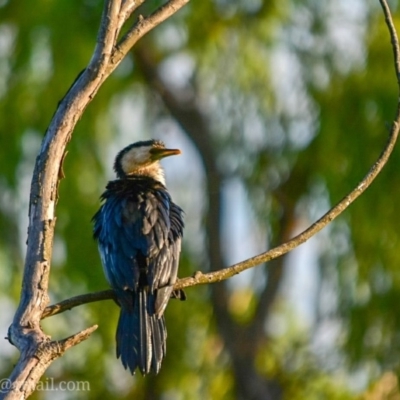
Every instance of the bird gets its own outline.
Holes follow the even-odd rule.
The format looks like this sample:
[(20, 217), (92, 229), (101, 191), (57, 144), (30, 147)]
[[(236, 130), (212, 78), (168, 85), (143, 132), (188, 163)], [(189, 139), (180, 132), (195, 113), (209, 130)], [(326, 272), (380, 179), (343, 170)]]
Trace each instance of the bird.
[(168, 149), (162, 141), (152, 139), (131, 144), (121, 150), (115, 158), (114, 167), (116, 178), (108, 183), (104, 192), (101, 196), (101, 206), (93, 218), (93, 235), (97, 242), (104, 273), (107, 281), (114, 291), (117, 303), (121, 308), (116, 333), (116, 356), (121, 359), (123, 367), (134, 375), (138, 368), (143, 376), (151, 372), (158, 374), (166, 352), (166, 339), (167, 335), (164, 312), (170, 297), (185, 299), (183, 291), (174, 291), (173, 287), (176, 282), (184, 227), (183, 210), (173, 202), (165, 184), (164, 172), (159, 160), (182, 153), (179, 149)]

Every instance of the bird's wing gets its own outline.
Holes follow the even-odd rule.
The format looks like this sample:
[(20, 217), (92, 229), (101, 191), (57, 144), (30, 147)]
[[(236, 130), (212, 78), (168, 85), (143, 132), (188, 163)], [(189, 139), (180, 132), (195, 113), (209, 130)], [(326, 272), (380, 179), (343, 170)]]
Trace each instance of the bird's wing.
[[(123, 290), (127, 289), (136, 290), (139, 282), (139, 278), (140, 274), (139, 265), (141, 250), (146, 248), (146, 243), (145, 239), (141, 233), (141, 221), (138, 207), (140, 202), (131, 202), (126, 205), (126, 200), (118, 196), (109, 195), (94, 218), (94, 235), (97, 240), (103, 266), (106, 277), (111, 287), (117, 290)], [(127, 206), (131, 211), (131, 223), (128, 230), (123, 221), (123, 213)]]
[(157, 261), (159, 267), (152, 270), (155, 272), (152, 278), (153, 288), (158, 288), (156, 297), (155, 308), (156, 315), (162, 315), (167, 304), (171, 296), (177, 277), (181, 247), (181, 240), (183, 233), (183, 210), (172, 202), (170, 204), (169, 216), (170, 226), (168, 234), (168, 239), (163, 249), (161, 250)]
[(98, 239), (100, 252), (107, 279), (114, 289), (137, 291), (139, 285), (148, 286), (151, 294), (155, 294), (155, 299), (148, 304), (157, 315), (161, 315), (170, 297), (173, 285), (176, 280), (183, 227), (180, 208), (172, 203), (167, 192), (158, 190), (127, 196), (109, 196), (94, 218), (95, 222), (94, 233)]

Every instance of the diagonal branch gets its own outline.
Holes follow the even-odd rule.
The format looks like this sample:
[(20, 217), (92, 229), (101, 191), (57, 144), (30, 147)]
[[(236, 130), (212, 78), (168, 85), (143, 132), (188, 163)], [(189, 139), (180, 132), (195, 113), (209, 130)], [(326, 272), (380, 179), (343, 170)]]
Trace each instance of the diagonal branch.
[(72, 335), (62, 340), (58, 341), (55, 342), (59, 348), (62, 352), (63, 353), (70, 348), (73, 347), (78, 344), (87, 339), (98, 327), (98, 325), (94, 325), (92, 326)]
[(110, 72), (115, 69), (115, 67), (126, 55), (141, 37), (142, 37), (156, 26), (160, 24), (178, 11), (191, 0), (170, 0), (147, 17), (139, 16), (138, 20), (124, 36), (120, 41), (114, 50), (111, 58), (112, 60), (109, 71)]
[[(363, 180), (359, 183), (355, 189), (346, 196), (335, 206), (323, 216), (308, 228), (301, 233), (290, 240), (268, 251), (226, 268), (208, 273), (203, 273), (198, 271), (191, 277), (179, 279), (174, 286), (175, 290), (181, 289), (202, 284), (207, 284), (219, 282), (225, 280), (246, 270), (279, 257), (287, 253), (305, 242), (331, 222), (336, 218), (369, 187), (387, 162), (392, 152), (398, 137), (400, 122), (400, 107), (398, 108), (396, 120), (392, 123), (389, 139), (380, 157)], [(81, 295), (64, 301), (47, 308), (44, 312), (42, 318), (46, 318), (77, 306), (91, 302), (114, 298), (113, 290), (99, 292)]]
[(102, 16), (96, 45), (93, 57), (93, 63), (96, 63), (100, 61), (103, 53), (110, 53), (116, 42), (119, 31), (117, 24), (119, 15), (119, 11), (121, 7), (121, 0), (108, 0), (105, 5)]
[[(345, 197), (334, 207), (313, 224), (301, 233), (290, 240), (272, 249), (226, 268), (216, 271), (205, 273), (199, 271), (195, 272), (193, 276), (180, 279), (176, 282), (174, 289), (177, 290), (199, 285), (220, 282), (244, 271), (279, 257), (294, 249), (308, 240), (336, 218), (368, 188), (388, 161), (398, 137), (400, 122), (400, 112), (397, 112), (396, 120), (393, 122), (388, 141), (381, 155), (364, 179)], [(112, 289), (107, 291), (85, 294), (69, 299), (46, 308), (42, 318), (46, 318), (86, 303), (115, 298)]]
[[(245, 270), (277, 258), (289, 252), (312, 237), (341, 214), (348, 206), (368, 188), (387, 162), (392, 152), (398, 136), (400, 123), (400, 110), (398, 110), (396, 120), (393, 122), (389, 139), (385, 148), (378, 160), (374, 165), (366, 176), (354, 190), (345, 197), (334, 207), (322, 217), (304, 231), (289, 241), (268, 251), (224, 269), (207, 273), (203, 273), (198, 270), (192, 277), (180, 278), (174, 286), (175, 290), (181, 289), (202, 284), (206, 284), (218, 282), (225, 280)], [(80, 305), (92, 302), (109, 299), (113, 299), (114, 295), (112, 290), (104, 291), (81, 295), (63, 301), (45, 309), (42, 318), (46, 318), (73, 308)]]
[[(335, 206), (331, 209), (313, 224), (301, 233), (290, 240), (270, 250), (231, 266), (220, 270), (204, 273), (197, 271), (192, 277), (188, 277), (178, 280), (174, 287), (175, 290), (189, 287), (201, 284), (208, 284), (222, 281), (253, 267), (268, 262), (281, 256), (287, 253), (305, 242), (335, 219), (355, 201), (372, 183), (387, 163), (397, 141), (400, 127), (400, 103), (398, 103), (395, 119), (392, 124), (387, 142), (381, 154), (378, 159), (364, 178), (358, 185)], [(90, 302), (113, 298), (113, 292), (110, 290), (78, 296), (47, 308), (43, 314), (43, 318), (59, 313), (76, 306)], [(386, 23), (389, 29), (394, 57), (394, 62), (397, 79), (400, 89), (400, 46), (389, 8), (387, 4), (386, 0), (379, 0), (382, 6)]]
[(391, 39), (392, 48), (394, 56), (394, 65), (396, 73), (397, 81), (400, 88), (400, 46), (395, 26), (392, 18), (390, 9), (388, 4), (386, 0), (379, 0), (384, 14), (386, 24), (388, 28)]
[[(272, 249), (222, 270), (204, 274), (199, 271), (192, 277), (182, 279), (177, 282), (175, 289), (180, 289), (200, 284), (212, 283), (227, 279), (248, 269), (263, 263), (270, 261), (287, 253), (305, 242), (331, 222), (336, 218), (368, 188), (381, 171), (388, 161), (397, 140), (400, 127), (400, 103), (398, 103), (395, 120), (393, 121), (387, 143), (379, 158), (361, 182), (346, 196), (335, 206), (307, 229), (289, 241)], [(399, 87), (400, 89), (400, 47), (399, 42), (392, 18), (390, 10), (386, 0), (380, 0), (384, 14), (386, 23), (390, 34), (394, 59), (394, 65)]]
[[(8, 340), (19, 349), (21, 356), (10, 377), (11, 386), (9, 391), (0, 393), (0, 399), (14, 399), (21, 398), (22, 388), (28, 385), (34, 386), (44, 371), (58, 355), (50, 352), (46, 363), (37, 363), (36, 352), (50, 341), (40, 326), (40, 321), (48, 302), (48, 288), (55, 223), (55, 209), (58, 196), (58, 186), (62, 162), (67, 145), (77, 122), (105, 80), (122, 60), (125, 54), (119, 52), (117, 58), (112, 58), (116, 51), (116, 45), (122, 26), (130, 15), (145, 0), (106, 0), (104, 7), (94, 52), (88, 66), (78, 77), (59, 104), (46, 132), (35, 166), (31, 186), (27, 247), (20, 302), (8, 332)], [(162, 22), (189, 1), (171, 0), (149, 17), (144, 19), (135, 31), (135, 40), (123, 41), (126, 52), (142, 36)], [(71, 346), (80, 341), (72, 341)], [(88, 336), (83, 334), (82, 340)]]
[(346, 196), (334, 207), (307, 229), (287, 242), (280, 245), (272, 249), (222, 270), (204, 274), (198, 271), (194, 276), (179, 280), (175, 286), (176, 290), (200, 284), (204, 284), (218, 282), (229, 278), (246, 270), (263, 263), (270, 261), (287, 253), (305, 242), (321, 230), (336, 218), (368, 188), (387, 162), (392, 152), (398, 137), (400, 122), (400, 114), (398, 111), (398, 115), (392, 125), (389, 139), (385, 148), (381, 155), (370, 171), (354, 190)]

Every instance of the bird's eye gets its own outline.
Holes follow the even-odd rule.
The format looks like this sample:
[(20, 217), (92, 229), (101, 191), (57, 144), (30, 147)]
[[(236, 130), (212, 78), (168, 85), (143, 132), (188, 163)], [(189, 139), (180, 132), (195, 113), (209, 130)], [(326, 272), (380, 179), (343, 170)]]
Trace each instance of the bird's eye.
[(150, 151), (150, 154), (154, 154), (159, 152), (160, 149), (165, 149), (165, 146), (159, 145), (155, 145), (150, 149), (149, 153)]

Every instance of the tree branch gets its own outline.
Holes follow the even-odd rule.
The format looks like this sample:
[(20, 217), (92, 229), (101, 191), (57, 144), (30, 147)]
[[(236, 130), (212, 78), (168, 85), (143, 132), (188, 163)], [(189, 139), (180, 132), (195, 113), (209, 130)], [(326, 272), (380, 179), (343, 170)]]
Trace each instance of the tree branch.
[(137, 21), (123, 37), (115, 48), (111, 57), (111, 62), (107, 71), (110, 74), (120, 62), (137, 42), (142, 37), (156, 26), (157, 26), (174, 14), (191, 0), (170, 0), (165, 4), (158, 8), (156, 11), (145, 18), (141, 14)]
[[(110, 57), (116, 54), (116, 45), (121, 28), (129, 16), (145, 0), (106, 0), (99, 29), (95, 50), (87, 68), (80, 74), (58, 106), (44, 137), (35, 165), (31, 186), (27, 247), (20, 302), (8, 334), (9, 341), (19, 349), (21, 356), (10, 378), (11, 386), (9, 390), (0, 393), (0, 399), (14, 399), (25, 398), (29, 393), (29, 387), (32, 392), (38, 380), (48, 366), (59, 354), (50, 350), (60, 347), (45, 347), (49, 352), (47, 356), (40, 360), (34, 355), (44, 347), (52, 343), (40, 327), (40, 321), (48, 302), (48, 284), (53, 244), (55, 221), (55, 208), (58, 196), (58, 185), (60, 177), (61, 165), (65, 150), (76, 124), (104, 81), (119, 64), (127, 52), (139, 38), (170, 16), (190, 0), (182, 1), (171, 0), (147, 18), (143, 18), (134, 33), (135, 40), (123, 40), (125, 53), (118, 52), (118, 57)], [(82, 334), (79, 339), (69, 340), (66, 349), (84, 339), (89, 335)]]
[[(356, 187), (335, 206), (331, 209), (313, 224), (301, 233), (290, 240), (270, 250), (221, 270), (204, 273), (198, 271), (191, 277), (186, 277), (178, 280), (174, 286), (175, 290), (189, 287), (201, 284), (208, 284), (223, 281), (246, 270), (275, 259), (287, 253), (305, 242), (335, 219), (355, 201), (371, 184), (381, 171), (388, 161), (398, 138), (400, 123), (400, 103), (398, 103), (396, 115), (391, 127), (388, 140), (381, 154), (378, 159), (364, 178)], [(91, 302), (115, 298), (112, 290), (81, 295), (61, 302), (49, 307), (44, 310), (42, 318), (46, 318), (77, 306)], [(398, 82), (400, 89), (400, 46), (389, 8), (387, 4), (386, 0), (379, 0), (383, 9), (386, 23), (390, 33), (393, 52), (395, 69)]]
[[(176, 290), (200, 284), (205, 284), (217, 282), (227, 279), (248, 269), (263, 263), (270, 261), (287, 253), (305, 242), (331, 222), (336, 218), (368, 188), (381, 171), (388, 161), (398, 137), (400, 122), (400, 103), (398, 102), (395, 120), (393, 121), (387, 143), (379, 158), (361, 182), (346, 196), (334, 207), (307, 229), (289, 241), (272, 249), (222, 270), (204, 274), (198, 270), (193, 276), (179, 280), (175, 286)], [(386, 0), (380, 0), (385, 17), (385, 21), (387, 25), (390, 34), (394, 59), (394, 63), (397, 80), (400, 89), (400, 47), (399, 42), (392, 18), (390, 10)]]
[[(388, 28), (390, 34), (392, 47), (394, 58), (394, 64), (398, 85), (400, 88), (400, 46), (395, 26), (394, 25), (389, 6), (386, 0), (379, 0), (384, 14), (386, 24)], [(399, 108), (397, 111), (397, 118), (399, 115)]]
[(71, 309), (77, 306), (88, 303), (104, 300), (110, 299), (117, 300), (113, 290), (112, 289), (91, 293), (76, 296), (47, 307), (46, 308), (43, 313), (41, 319), (44, 319)]
[(60, 341), (56, 341), (54, 342), (59, 348), (62, 353), (62, 354), (67, 350), (72, 347), (73, 347), (78, 344), (87, 339), (98, 327), (98, 325), (93, 325), (93, 326), (83, 330), (64, 339)]
[(392, 152), (398, 137), (400, 120), (400, 116), (398, 115), (392, 125), (388, 142), (384, 150), (378, 160), (373, 166), (369, 172), (353, 191), (346, 196), (334, 207), (307, 229), (287, 242), (280, 245), (270, 250), (248, 259), (225, 269), (204, 274), (199, 271), (195, 273), (193, 277), (183, 278), (175, 285), (177, 290), (199, 284), (205, 284), (217, 282), (227, 279), (246, 270), (263, 263), (270, 261), (287, 253), (305, 242), (321, 230), (336, 218), (367, 189), (380, 172), (388, 160)]
[[(171, 0), (146, 18), (141, 17), (116, 46), (121, 27), (134, 9), (144, 1), (108, 0), (105, 5), (95, 50), (89, 65), (77, 79), (61, 102), (49, 126), (36, 162), (31, 188), (27, 250), (20, 303), (9, 331), (9, 340), (21, 351), (21, 356), (10, 378), (12, 386), (8, 392), (0, 394), (0, 399), (15, 399), (26, 398), (33, 390), (40, 377), (53, 360), (59, 357), (69, 348), (84, 340), (95, 330), (96, 326), (90, 328), (61, 341), (51, 341), (40, 328), (40, 319), (91, 301), (103, 300), (114, 297), (111, 290), (76, 297), (47, 308), (48, 298), (47, 292), (55, 222), (55, 209), (60, 168), (66, 145), (69, 141), (76, 123), (104, 81), (119, 64), (137, 40), (184, 6), (190, 0)], [(270, 250), (230, 267), (208, 273), (196, 272), (193, 277), (189, 277), (179, 280), (175, 286), (175, 290), (200, 284), (219, 282), (250, 268), (284, 255), (306, 241), (337, 217), (359, 196), (366, 190), (380, 172), (388, 160), (398, 137), (400, 122), (400, 108), (398, 104), (396, 116), (391, 128), (388, 141), (382, 153), (369, 172), (356, 188), (327, 213), (303, 232), (287, 242)], [(386, 0), (380, 0), (391, 38), (397, 80), (400, 88), (400, 47), (388, 5)]]
[(70, 348), (85, 340), (97, 329), (97, 325), (95, 325), (60, 341), (52, 341), (48, 340), (40, 343), (36, 346), (31, 346), (27, 361), (27, 367), (21, 373), (16, 367), (7, 381), (3, 379), (3, 383), (6, 382), (8, 387), (1, 387), (0, 397), (8, 399), (25, 399), (31, 395), (35, 390), (37, 383), (45, 371), (52, 362), (60, 357)]

